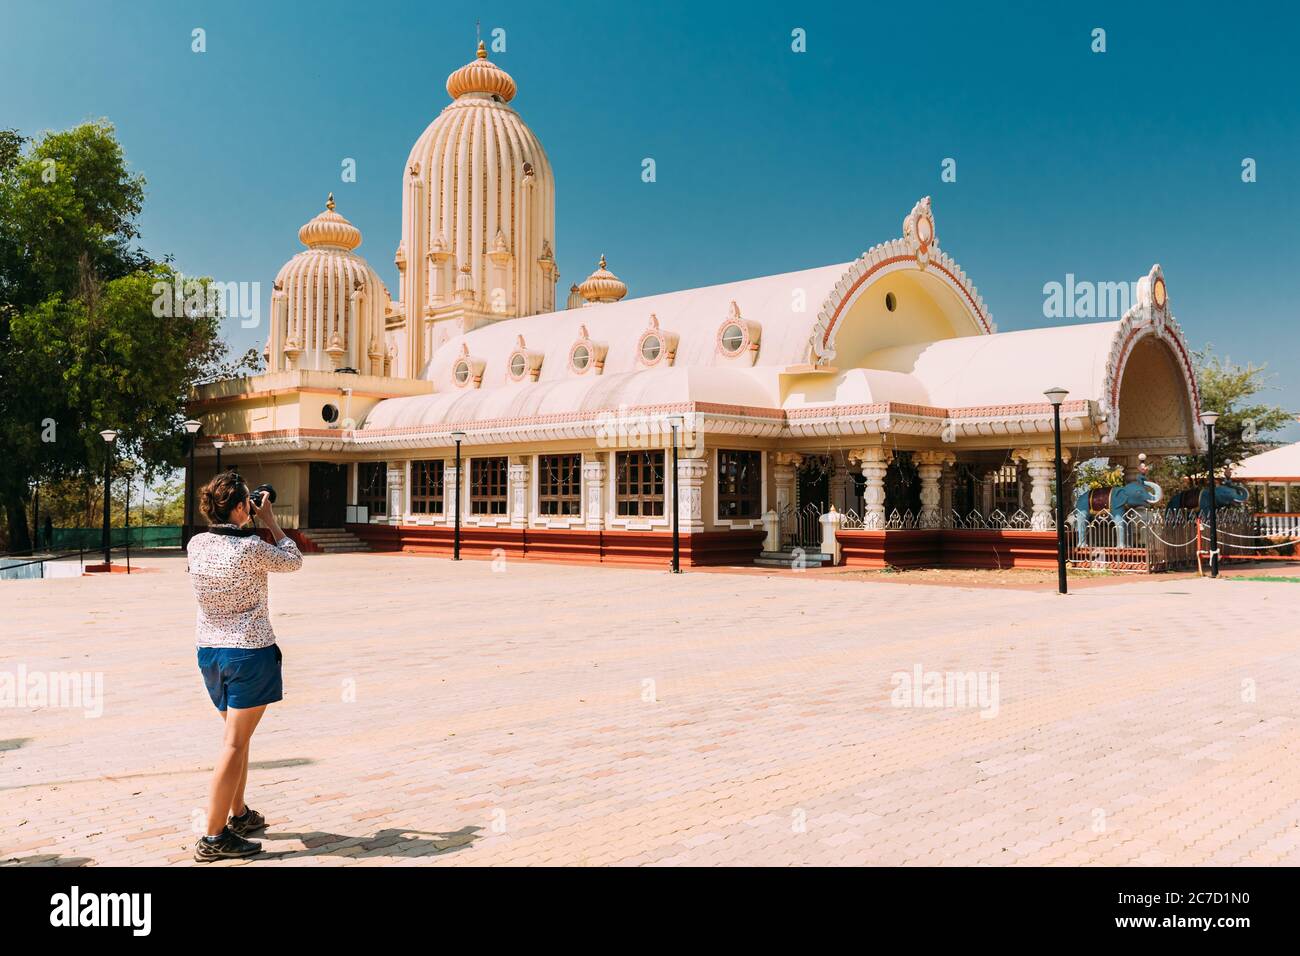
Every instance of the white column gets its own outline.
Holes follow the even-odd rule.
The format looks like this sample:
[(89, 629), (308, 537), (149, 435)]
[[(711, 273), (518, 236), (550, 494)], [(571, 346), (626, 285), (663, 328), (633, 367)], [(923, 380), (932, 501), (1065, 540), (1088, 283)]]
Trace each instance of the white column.
[(460, 487), (461, 495), (460, 501), (462, 516), (467, 506), (462, 474), (465, 470), (465, 462), (462, 457), (462, 468), (458, 471), (454, 458), (445, 462), (444, 469), (444, 525), (449, 526), (454, 525), (457, 496), (457, 488)]
[(920, 506), (919, 525), (923, 528), (934, 528), (940, 526), (942, 517), (940, 479), (945, 467), (955, 463), (955, 456), (951, 452), (932, 450), (923, 450), (915, 453), (913, 459), (917, 467), (921, 485), (920, 490)]
[(679, 527), (682, 534), (696, 533), (704, 531), (703, 514), (703, 483), (707, 473), (707, 461), (702, 458), (679, 458), (677, 471), (678, 475), (678, 500), (676, 504), (678, 511)]
[[(1015, 460), (1025, 462), (1031, 482), (1031, 529), (1036, 530), (1050, 530), (1055, 528), (1052, 509), (1052, 486), (1055, 479), (1055, 462), (1054, 449), (1042, 446), (1014, 450), (1012, 456)], [(1070, 460), (1068, 450), (1062, 449), (1062, 462)]]
[(796, 469), (804, 457), (798, 453), (778, 452), (771, 456), (776, 499), (775, 510), (778, 514), (794, 503), (795, 489)]
[(516, 527), (527, 527), (529, 519), (530, 505), (530, 487), (531, 467), (527, 456), (511, 456), (509, 464), (509, 481), (511, 500), (511, 526)]
[(386, 478), (388, 509), (387, 520), (389, 524), (401, 524), (404, 517), (406, 505), (405, 489), (406, 483), (406, 461), (387, 461), (386, 466)]
[(885, 524), (885, 496), (884, 481), (887, 470), (892, 458), (892, 450), (883, 446), (870, 446), (863, 448), (854, 449), (849, 452), (849, 459), (860, 463), (862, 473), (865, 479), (863, 526), (867, 529), (882, 529)]
[(584, 523), (588, 530), (600, 530), (604, 527), (605, 504), (605, 486), (607, 466), (604, 460), (599, 457), (589, 457), (584, 455), (582, 467)]

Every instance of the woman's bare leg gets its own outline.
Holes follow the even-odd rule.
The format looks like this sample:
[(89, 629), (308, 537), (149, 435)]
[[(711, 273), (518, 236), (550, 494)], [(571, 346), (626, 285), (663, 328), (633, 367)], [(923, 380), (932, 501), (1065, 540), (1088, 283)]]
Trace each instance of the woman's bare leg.
[(246, 775), (248, 751), (251, 737), (265, 710), (266, 704), (252, 708), (229, 708), (225, 722), (225, 731), (222, 749), (215, 765), (210, 790), (207, 826), (207, 835), (218, 836), (225, 826), (228, 812), (236, 795), (236, 790), (241, 788), (241, 779)]
[[(230, 816), (241, 816), (247, 808), (245, 794), (250, 748), (245, 748), (242, 763), (242, 768), (238, 784), (235, 792), (235, 796), (232, 800), (230, 810)], [(223, 722), (226, 716), (226, 711), (221, 711)]]

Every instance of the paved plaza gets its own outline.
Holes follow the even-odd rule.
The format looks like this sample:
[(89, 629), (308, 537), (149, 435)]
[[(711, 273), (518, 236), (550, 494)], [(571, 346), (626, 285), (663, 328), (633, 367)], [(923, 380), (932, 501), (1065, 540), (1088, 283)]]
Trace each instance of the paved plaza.
[[(253, 741), (248, 802), (269, 818), (262, 857), (218, 866), (582, 864), (1300, 864), (1300, 653), (1300, 584), (1156, 577), (1081, 589), (1064, 598), (1047, 591), (884, 584), (857, 576), (663, 571), (367, 554), (308, 556), (300, 573), (272, 577), (272, 613), (285, 660), (286, 700), (271, 706)], [(192, 600), (181, 556), (146, 559), (154, 573), (0, 583), (0, 674), (24, 672), (26, 694), (58, 674), (86, 675), (92, 693), (75, 702), (64, 684), (59, 707), (34, 706), (30, 697), (0, 710), (0, 864), (193, 864), (190, 854), (222, 728), (194, 665)]]

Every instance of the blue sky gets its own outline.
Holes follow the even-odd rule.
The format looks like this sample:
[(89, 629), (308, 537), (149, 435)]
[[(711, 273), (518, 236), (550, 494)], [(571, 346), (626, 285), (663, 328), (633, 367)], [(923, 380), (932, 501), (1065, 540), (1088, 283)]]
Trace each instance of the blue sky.
[[(1049, 324), (1043, 313), (1045, 282), (1135, 280), (1157, 261), (1164, 266), (1174, 310), (1194, 348), (1209, 343), (1236, 361), (1268, 362), (1275, 401), (1300, 413), (1300, 111), (1293, 46), (1300, 16), (1290, 5), (1131, 4), (805, 4), (756, 2), (707, 8), (691, 3), (113, 3), (4, 0), (0, 12), (0, 124), (31, 133), (105, 116), (115, 124), (130, 161), (149, 180), (143, 244), (191, 273), (268, 285), (282, 263), (300, 249), (295, 232), (334, 191), (341, 211), (362, 230), (364, 254), (394, 290), (402, 171), (410, 146), (446, 103), (445, 77), (473, 56), (476, 23), (506, 30), (506, 52), (491, 55), (520, 85), (514, 105), (544, 143), (557, 177), (560, 289), (588, 274), (601, 251), (635, 296), (842, 261), (901, 233), (901, 220), (919, 196), (932, 195), (941, 244), (971, 275), (1003, 331)], [(232, 347), (261, 346), (266, 332), (230, 324)], [(191, 30), (206, 30), (207, 53), (191, 53)], [(957, 182), (940, 181), (943, 159), (956, 159)], [(1092, 53), (1092, 29), (1106, 29), (1106, 53)], [(346, 156), (357, 162), (357, 182), (339, 180)], [(640, 180), (644, 157), (656, 160), (657, 182)], [(1242, 160), (1257, 162), (1257, 182), (1242, 183)], [(791, 51), (793, 29), (806, 30), (807, 52)]]

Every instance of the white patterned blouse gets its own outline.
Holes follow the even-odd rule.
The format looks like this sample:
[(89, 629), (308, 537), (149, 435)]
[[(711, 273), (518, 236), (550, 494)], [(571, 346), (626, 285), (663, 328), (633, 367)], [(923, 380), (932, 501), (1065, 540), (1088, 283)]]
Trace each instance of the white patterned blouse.
[(272, 546), (254, 532), (239, 529), (232, 525), (214, 525), (209, 532), (194, 534), (187, 547), (189, 571), (197, 603), (197, 645), (201, 647), (231, 647), (257, 649), (276, 643), (269, 617), (267, 572), (294, 572), (302, 566), (302, 556), (296, 544), (284, 535)]

